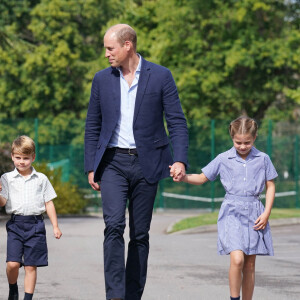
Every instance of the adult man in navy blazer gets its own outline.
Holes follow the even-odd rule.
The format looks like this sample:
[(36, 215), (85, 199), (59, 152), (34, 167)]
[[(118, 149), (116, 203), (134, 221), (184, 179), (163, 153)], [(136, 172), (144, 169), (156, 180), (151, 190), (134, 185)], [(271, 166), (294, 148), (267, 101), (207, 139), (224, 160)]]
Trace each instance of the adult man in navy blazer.
[[(170, 168), (173, 173), (176, 167), (180, 174), (173, 180), (178, 181), (185, 175), (185, 166), (187, 165), (188, 133), (186, 122), (180, 103), (176, 86), (170, 71), (166, 68), (149, 62), (142, 58), (136, 51), (136, 32), (127, 24), (118, 24), (108, 29), (104, 37), (105, 56), (112, 66), (97, 73), (93, 80), (86, 122), (85, 139), (85, 170), (88, 174), (88, 180), (94, 190), (101, 190), (104, 220), (106, 225), (104, 233), (104, 267), (107, 299), (121, 299), (132, 300), (141, 299), (146, 280), (148, 255), (149, 251), (149, 232), (154, 202), (159, 180), (170, 175)], [(128, 247), (127, 261), (125, 266), (123, 233), (125, 228), (125, 213), (127, 200), (129, 200), (128, 210), (129, 214), (130, 240)], [(164, 116), (166, 121), (170, 139), (173, 147), (173, 158), (170, 149), (169, 141), (164, 124)]]

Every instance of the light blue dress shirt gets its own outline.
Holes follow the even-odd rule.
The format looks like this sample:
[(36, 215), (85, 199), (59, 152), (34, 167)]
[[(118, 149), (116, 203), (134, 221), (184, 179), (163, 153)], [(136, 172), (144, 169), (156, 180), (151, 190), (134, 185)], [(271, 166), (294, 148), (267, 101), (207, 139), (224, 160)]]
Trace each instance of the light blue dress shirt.
[(133, 132), (133, 121), (137, 90), (141, 67), (141, 59), (139, 55), (139, 63), (135, 72), (135, 76), (131, 86), (129, 86), (123, 75), (122, 71), (119, 67), (120, 77), (121, 96), (120, 107), (120, 116), (117, 124), (110, 141), (108, 147), (132, 148), (136, 148)]

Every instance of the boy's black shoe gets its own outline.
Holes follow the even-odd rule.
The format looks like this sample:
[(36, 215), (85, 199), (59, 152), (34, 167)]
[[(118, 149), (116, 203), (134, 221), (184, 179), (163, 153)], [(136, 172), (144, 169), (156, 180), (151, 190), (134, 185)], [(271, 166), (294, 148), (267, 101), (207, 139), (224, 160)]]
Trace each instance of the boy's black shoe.
[(9, 284), (9, 295), (8, 300), (19, 300), (18, 289), (18, 287), (17, 282), (14, 284)]
[(19, 300), (19, 295), (17, 294), (9, 294), (8, 300)]

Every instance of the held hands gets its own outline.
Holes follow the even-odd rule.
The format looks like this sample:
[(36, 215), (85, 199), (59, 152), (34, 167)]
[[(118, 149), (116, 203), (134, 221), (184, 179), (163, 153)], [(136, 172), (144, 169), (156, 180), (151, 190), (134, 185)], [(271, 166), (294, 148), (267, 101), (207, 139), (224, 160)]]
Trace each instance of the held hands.
[(255, 222), (255, 225), (252, 227), (256, 230), (261, 230), (265, 229), (266, 226), (269, 218), (269, 217), (265, 212), (259, 216)]
[(170, 175), (173, 179), (173, 181), (178, 182), (182, 181), (186, 174), (185, 167), (186, 166), (182, 163), (180, 162), (176, 162), (171, 166), (169, 166), (170, 170)]

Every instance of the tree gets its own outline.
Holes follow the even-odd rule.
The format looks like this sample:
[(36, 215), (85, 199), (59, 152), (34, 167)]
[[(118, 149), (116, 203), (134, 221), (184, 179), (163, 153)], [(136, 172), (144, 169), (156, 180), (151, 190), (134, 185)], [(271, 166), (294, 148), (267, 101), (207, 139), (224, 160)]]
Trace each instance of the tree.
[(109, 66), (105, 58), (102, 40), (104, 32), (108, 27), (117, 23), (128, 23), (136, 29), (138, 36), (138, 50), (145, 58), (170, 68), (175, 78), (185, 113), (189, 120), (200, 122), (204, 118), (232, 119), (243, 113), (259, 119), (266, 118), (292, 120), (300, 120), (299, 61), (300, 54), (299, 9), (299, 2), (291, 0), (246, 0), (242, 1), (230, 0), (226, 1), (220, 0), (202, 1), (192, 0), (33, 0), (2, 0), (0, 7), (0, 118), (40, 118), (40, 143), (66, 143), (72, 142), (83, 143), (83, 125), (89, 98), (91, 82), (95, 72)]
[(40, 129), (43, 133), (40, 143), (65, 143), (65, 135), (61, 132), (68, 132), (68, 135), (82, 142), (83, 137), (82, 124), (88, 103), (91, 80), (98, 67), (98, 60), (101, 49), (102, 39), (99, 32), (113, 14), (119, 13), (114, 7), (117, 1), (97, 0), (55, 0), (27, 1), (10, 1), (6, 0), (1, 3), (1, 21), (0, 26), (7, 35), (16, 36), (30, 44), (30, 46), (19, 43), (12, 47), (0, 48), (0, 118), (37, 118), (41, 120)]
[(299, 69), (300, 45), (299, 21), (295, 12), (294, 2), (268, 0), (222, 1), (224, 0), (202, 1), (169, 0), (171, 1), (132, 1), (131, 9), (126, 11), (123, 18), (137, 29), (141, 37), (138, 48), (149, 58), (171, 69), (177, 82), (184, 109), (189, 119), (216, 118), (226, 119), (234, 118), (243, 112), (260, 120), (275, 108), (284, 108), (285, 115), (279, 115), (287, 119), (299, 118), (292, 113), (299, 108)]
[(0, 146), (0, 176), (5, 173), (13, 170), (14, 166), (12, 161), (11, 158), (11, 146), (8, 144), (4, 144)]

